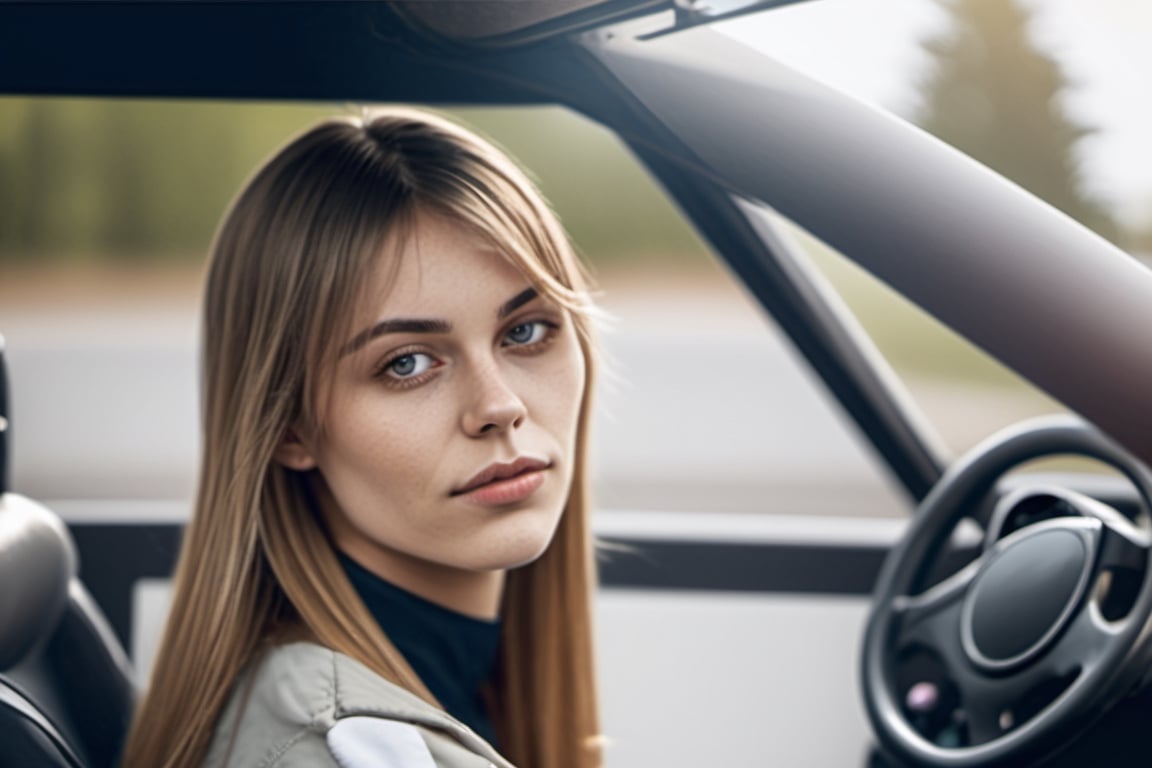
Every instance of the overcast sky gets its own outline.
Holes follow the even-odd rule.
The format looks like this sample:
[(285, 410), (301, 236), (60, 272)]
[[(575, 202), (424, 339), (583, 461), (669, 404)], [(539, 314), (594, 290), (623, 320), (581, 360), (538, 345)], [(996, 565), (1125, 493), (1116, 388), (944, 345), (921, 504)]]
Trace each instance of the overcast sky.
[[(1091, 191), (1112, 204), (1117, 214), (1130, 224), (1152, 224), (1152, 75), (1152, 3), (1148, 0), (1028, 0), (1035, 13), (1034, 39), (1058, 59), (1078, 86), (1067, 100), (1072, 116), (1101, 130), (1081, 143), (1081, 156)], [(914, 84), (925, 63), (917, 42), (931, 34), (944, 20), (933, 0), (815, 0), (728, 23), (724, 30), (819, 78), (906, 117), (915, 103)]]

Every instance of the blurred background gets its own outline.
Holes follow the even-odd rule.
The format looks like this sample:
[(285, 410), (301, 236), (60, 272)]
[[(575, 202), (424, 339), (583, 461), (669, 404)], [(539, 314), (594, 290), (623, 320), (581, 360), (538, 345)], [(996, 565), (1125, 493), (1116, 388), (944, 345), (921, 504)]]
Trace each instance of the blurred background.
[[(196, 353), (200, 281), (214, 226), (247, 175), (278, 145), (323, 116), (359, 110), (359, 105), (0, 98), (0, 331), (7, 340), (13, 383), (14, 488), (44, 499), (190, 499), (198, 452)], [(596, 451), (598, 496), (605, 509), (903, 516), (910, 506), (783, 338), (712, 256), (629, 153), (605, 130), (560, 108), (451, 111), (457, 117), (501, 144), (531, 171), (598, 275), (604, 304), (616, 319), (604, 333), (610, 373), (603, 384)], [(1152, 119), (1137, 87), (1152, 66), (1145, 42), (1152, 33), (1152, 11), (1126, 0), (885, 0), (871, 3), (820, 0), (723, 24), (724, 32), (923, 127), (1004, 174), (1140, 258), (1152, 248), (1152, 175), (1142, 165)], [(950, 454), (962, 452), (1000, 426), (1059, 407), (819, 243), (796, 230), (796, 236), (876, 341)]]

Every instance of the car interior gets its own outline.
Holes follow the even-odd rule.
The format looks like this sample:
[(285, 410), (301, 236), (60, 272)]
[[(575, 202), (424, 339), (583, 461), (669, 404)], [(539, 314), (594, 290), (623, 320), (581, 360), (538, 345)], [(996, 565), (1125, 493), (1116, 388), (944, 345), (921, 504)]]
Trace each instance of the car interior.
[[(1152, 652), (1152, 472), (1152, 409), (1141, 408), (1152, 362), (1143, 340), (1112, 332), (1152, 316), (1152, 274), (1120, 259), (1119, 251), (955, 153), (766, 63), (756, 84), (742, 78), (743, 60), (709, 37), (682, 59), (674, 44), (678, 33), (790, 0), (706, 4), (665, 0), (563, 0), (559, 2), (18, 3), (0, 5), (0, 93), (140, 98), (407, 101), (425, 104), (562, 104), (609, 127), (645, 165), (713, 249), (780, 326), (918, 510), (899, 540), (843, 548), (707, 549), (721, 563), (711, 584), (691, 583), (691, 567), (706, 549), (624, 539), (668, 560), (672, 588), (724, 588), (726, 573), (753, 572), (778, 592), (873, 595), (861, 654), (860, 687), (878, 747), (860, 760), (871, 766), (1144, 765), (1139, 736), (1152, 708), (1147, 686)], [(35, 501), (8, 491), (11, 438), (21, 416), (8, 408), (8, 384), (0, 352), (0, 766), (115, 766), (136, 698), (136, 681), (124, 646), (127, 597), (112, 607), (84, 568), (108, 568), (117, 588), (172, 567), (171, 548), (146, 553), (155, 530), (118, 540), (147, 566), (117, 563), (119, 552), (84, 555), (95, 539)], [(995, 436), (950, 465), (925, 433), (875, 353), (799, 260), (789, 239), (753, 208), (755, 199), (783, 212), (1086, 416), (1038, 420)], [(1005, 482), (1017, 467), (1056, 454), (1103, 461), (1123, 479), (1120, 484)], [(642, 587), (652, 573), (626, 560), (605, 562), (602, 578), (609, 587)], [(1068, 353), (1055, 356), (1036, 343), (1036, 325), (1068, 332)], [(923, 195), (923, 177), (940, 179), (945, 191)], [(1101, 349), (1094, 322), (1116, 343)], [(180, 526), (167, 526), (158, 535), (177, 541)], [(934, 706), (947, 697), (964, 702), (963, 708)], [(856, 142), (877, 148), (874, 156), (854, 150)], [(987, 217), (977, 233), (968, 224), (974, 216)], [(1122, 358), (1123, 376), (1108, 371)]]

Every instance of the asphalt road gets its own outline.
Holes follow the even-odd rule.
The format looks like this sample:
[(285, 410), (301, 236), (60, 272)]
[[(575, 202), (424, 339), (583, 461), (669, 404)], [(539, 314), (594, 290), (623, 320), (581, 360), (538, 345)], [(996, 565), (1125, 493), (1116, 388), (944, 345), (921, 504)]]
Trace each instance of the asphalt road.
[[(768, 323), (734, 289), (697, 292), (681, 289), (666, 292), (627, 290), (605, 301), (613, 320), (602, 334), (606, 365), (600, 386), (593, 455), (599, 505), (614, 509), (698, 510), (903, 515), (906, 504), (847, 423)], [(198, 459), (196, 313), (195, 294), (178, 294), (39, 305), (0, 306), (0, 332), (7, 338), (12, 400), (12, 488), (39, 498), (191, 498)]]
[[(601, 334), (604, 355), (593, 438), (594, 478), (601, 509), (900, 516), (908, 511), (908, 500), (803, 362), (741, 290), (717, 270), (658, 285), (638, 277), (605, 276), (603, 302), (610, 318)], [(12, 485), (16, 490), (41, 499), (191, 499), (198, 459), (197, 329), (198, 275), (80, 273), (45, 282), (0, 274), (0, 334), (6, 336), (12, 392)], [(1001, 427), (1047, 408), (1043, 403), (998, 391), (924, 380), (910, 382), (915, 398), (952, 449), (961, 451)]]

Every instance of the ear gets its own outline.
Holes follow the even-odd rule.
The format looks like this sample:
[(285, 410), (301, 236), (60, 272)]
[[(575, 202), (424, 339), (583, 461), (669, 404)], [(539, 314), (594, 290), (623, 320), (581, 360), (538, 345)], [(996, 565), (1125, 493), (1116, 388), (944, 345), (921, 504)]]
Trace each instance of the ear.
[(317, 464), (313, 451), (301, 438), (295, 429), (289, 427), (285, 432), (273, 455), (274, 460), (286, 467), (298, 471), (305, 471), (315, 468)]

